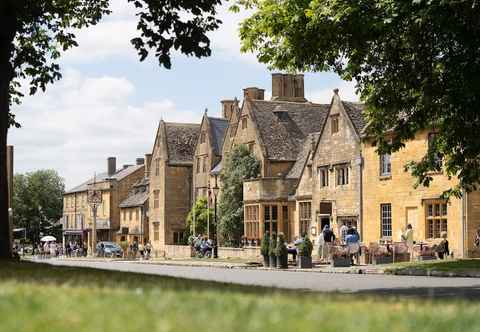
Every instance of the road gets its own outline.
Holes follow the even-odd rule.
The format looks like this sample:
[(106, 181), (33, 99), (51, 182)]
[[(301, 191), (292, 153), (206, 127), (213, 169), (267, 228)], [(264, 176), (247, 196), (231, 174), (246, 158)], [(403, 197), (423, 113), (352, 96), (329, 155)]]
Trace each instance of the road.
[(81, 261), (52, 259), (45, 262), (53, 265), (57, 265), (94, 268), (99, 269), (142, 273), (149, 274), (239, 284), (325, 292), (358, 293), (429, 297), (457, 297), (480, 300), (480, 278), (455, 278), (421, 277), (363, 274), (340, 274), (305, 272), (294, 272), (270, 270), (243, 269), (239, 268), (230, 269), (226, 268), (180, 266), (153, 264), (145, 264), (121, 261)]

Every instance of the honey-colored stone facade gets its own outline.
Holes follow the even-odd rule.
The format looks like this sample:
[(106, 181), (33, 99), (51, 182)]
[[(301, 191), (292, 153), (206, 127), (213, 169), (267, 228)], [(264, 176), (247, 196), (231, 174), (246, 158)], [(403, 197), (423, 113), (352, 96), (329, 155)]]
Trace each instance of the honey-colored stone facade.
[[(417, 134), (413, 140), (406, 142), (406, 147), (391, 155), (391, 176), (380, 176), (380, 158), (375, 147), (367, 140), (363, 143), (362, 150), (364, 160), (363, 191), (364, 222), (363, 239), (364, 243), (377, 242), (383, 238), (395, 241), (400, 241), (401, 234), (409, 223), (413, 226), (415, 241), (420, 242), (435, 243), (440, 239), (428, 237), (427, 208), (429, 203), (442, 204), (446, 203), (447, 237), (455, 257), (473, 256), (473, 235), (476, 228), (480, 226), (480, 194), (476, 192), (468, 194), (461, 199), (452, 197), (448, 203), (440, 200), (441, 193), (457, 184), (457, 178), (448, 179), (444, 174), (432, 174), (433, 180), (429, 187), (420, 186), (414, 189), (415, 179), (409, 172), (405, 172), (404, 167), (408, 161), (419, 161), (428, 149), (428, 137), (429, 131), (422, 131)], [(391, 237), (382, 236), (381, 221), (381, 204), (391, 204), (391, 216), (392, 232)]]

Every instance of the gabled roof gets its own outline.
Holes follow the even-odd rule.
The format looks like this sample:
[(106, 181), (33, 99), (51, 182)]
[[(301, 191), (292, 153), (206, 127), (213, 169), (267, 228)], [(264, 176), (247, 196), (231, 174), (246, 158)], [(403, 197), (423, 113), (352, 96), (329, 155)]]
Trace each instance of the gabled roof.
[(147, 190), (144, 190), (146, 191), (136, 193), (129, 196), (119, 204), (119, 207), (123, 208), (141, 206), (148, 200), (149, 194)]
[(305, 140), (308, 134), (321, 131), (328, 113), (329, 105), (324, 104), (300, 103), (276, 101), (250, 100), (252, 114), (266, 153), (266, 158), (271, 160), (288, 161), (296, 161)]
[(211, 145), (216, 156), (220, 156), (222, 154), (222, 150), (224, 138), (229, 124), (228, 120), (221, 118), (208, 117), (210, 125), (210, 136), (212, 140)]
[(200, 126), (199, 124), (180, 123), (171, 123), (165, 122), (165, 131), (168, 157), (169, 163), (192, 163), (193, 161), (195, 149), (199, 134)]
[(304, 142), (303, 147), (299, 154), (295, 163), (285, 178), (292, 179), (299, 179), (302, 175), (303, 171), (312, 152), (312, 149), (314, 149), (320, 137), (320, 133), (313, 133), (308, 135)]
[(359, 103), (350, 102), (342, 101), (343, 106), (353, 125), (357, 134), (357, 135), (361, 135), (366, 125), (366, 123), (363, 112), (364, 112), (365, 108), (365, 104)]
[(109, 180), (115, 180), (119, 181), (123, 179), (129, 175), (144, 167), (144, 165), (132, 165), (134, 166), (129, 166), (116, 171), (113, 175), (109, 176), (107, 172), (101, 173), (96, 174), (95, 178), (92, 178), (77, 186), (65, 192), (65, 194), (80, 192), (88, 190), (88, 185), (93, 184), (94, 182), (98, 183), (103, 182)]

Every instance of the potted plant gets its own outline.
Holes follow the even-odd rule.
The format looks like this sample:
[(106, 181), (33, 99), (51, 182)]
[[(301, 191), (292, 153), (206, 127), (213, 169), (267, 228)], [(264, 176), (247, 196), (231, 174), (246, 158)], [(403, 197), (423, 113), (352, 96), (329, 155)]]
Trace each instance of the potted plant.
[(313, 245), (309, 238), (305, 237), (304, 241), (299, 244), (298, 249), (298, 268), (312, 268), (312, 256)]
[(371, 254), (372, 264), (378, 265), (381, 264), (389, 264), (393, 263), (393, 251), (390, 247), (390, 245), (378, 245), (374, 244), (369, 250), (370, 254)]
[(282, 269), (287, 269), (288, 267), (288, 250), (285, 244), (285, 241), (283, 233), (279, 233), (276, 245), (275, 252), (277, 264), (277, 268)]
[(332, 258), (331, 265), (334, 267), (350, 267), (351, 263), (351, 260), (348, 254), (348, 253), (347, 249), (341, 246), (337, 246), (333, 245), (331, 249), (331, 254)]
[(270, 241), (269, 232), (267, 231), (264, 236), (261, 242), (261, 254), (263, 258), (263, 261), (264, 267), (269, 267), (269, 247)]
[(276, 239), (276, 234), (274, 233), (272, 233), (269, 243), (269, 251), (268, 249), (269, 257), (269, 264), (270, 268), (276, 268), (276, 263), (277, 265), (275, 251), (277, 242)]

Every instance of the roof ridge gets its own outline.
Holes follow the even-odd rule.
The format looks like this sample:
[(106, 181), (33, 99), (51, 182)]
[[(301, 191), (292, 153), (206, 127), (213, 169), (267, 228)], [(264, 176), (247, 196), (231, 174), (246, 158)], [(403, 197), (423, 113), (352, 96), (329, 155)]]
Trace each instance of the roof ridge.
[(299, 102), (289, 101), (277, 100), (271, 101), (273, 100), (252, 100), (250, 101), (257, 102), (273, 103), (286, 104), (296, 104), (300, 105), (319, 106), (328, 106), (331, 104), (327, 104), (315, 103), (310, 101), (304, 102)]
[(167, 125), (174, 126), (200, 126), (200, 124), (198, 123), (190, 123), (174, 122), (163, 122)]

